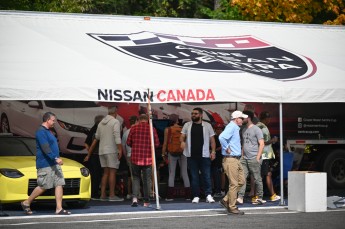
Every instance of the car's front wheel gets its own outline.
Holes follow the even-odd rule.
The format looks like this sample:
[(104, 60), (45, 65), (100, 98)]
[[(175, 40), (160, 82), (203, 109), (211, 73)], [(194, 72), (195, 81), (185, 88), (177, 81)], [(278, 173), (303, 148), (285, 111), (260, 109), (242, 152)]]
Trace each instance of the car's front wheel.
[(3, 133), (11, 133), (10, 131), (10, 127), (8, 119), (6, 115), (5, 114), (1, 116), (0, 132)]

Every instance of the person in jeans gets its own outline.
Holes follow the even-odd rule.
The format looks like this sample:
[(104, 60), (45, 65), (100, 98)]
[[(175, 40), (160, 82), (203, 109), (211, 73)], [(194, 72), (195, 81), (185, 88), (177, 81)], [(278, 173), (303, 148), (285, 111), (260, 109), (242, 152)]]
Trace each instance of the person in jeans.
[[(252, 120), (254, 117), (254, 113), (250, 111), (245, 111), (242, 113), (248, 116), (248, 117), (244, 119), (245, 128), (242, 131), (242, 140), (243, 138), (242, 147), (242, 157), (240, 161), (242, 165), (244, 173), (245, 179), (248, 177), (249, 173), (253, 175), (257, 194), (258, 198), (252, 199), (252, 204), (262, 204), (266, 202), (262, 199), (263, 197), (263, 184), (261, 174), (261, 156), (263, 151), (264, 145), (263, 133), (259, 127), (253, 124)], [(243, 204), (243, 200), (245, 193), (246, 187), (246, 183), (244, 183), (239, 192), (237, 201), (239, 204)]]
[[(203, 180), (205, 194), (206, 196), (206, 202), (211, 203), (215, 202), (212, 196), (211, 171), (211, 160), (214, 160), (216, 156), (215, 150), (216, 146), (214, 137), (215, 133), (210, 123), (202, 121), (203, 110), (197, 107), (193, 109), (192, 114), (191, 112), (192, 118), (191, 116), (192, 121), (185, 123), (183, 127), (182, 132), (180, 139), (181, 143), (181, 147), (184, 151), (183, 154), (187, 157), (187, 161), (190, 172), (191, 178), (192, 193), (193, 197), (192, 203), (199, 203), (200, 197), (200, 190), (199, 171), (201, 172), (201, 176)], [(210, 146), (211, 148), (211, 154), (210, 151)]]
[(222, 147), (223, 163), (222, 163), (224, 171), (228, 178), (229, 188), (227, 193), (224, 198), (220, 202), (221, 206), (225, 208), (229, 214), (242, 215), (245, 213), (239, 210), (236, 205), (236, 200), (238, 192), (245, 182), (245, 180), (242, 166), (240, 162), (241, 154), (241, 147), (240, 128), (243, 122), (243, 119), (249, 117), (240, 111), (234, 111), (231, 115), (231, 119), (230, 123), (226, 126), (224, 130), (219, 136), (219, 140)]
[[(143, 175), (143, 181), (144, 203), (144, 207), (148, 207), (150, 204), (149, 200), (150, 190), (152, 186), (152, 156), (151, 145), (150, 126), (148, 122), (148, 117), (146, 114), (142, 114), (139, 116), (139, 120), (136, 125), (132, 126), (127, 139), (127, 145), (131, 147), (131, 152), (132, 174), (133, 179), (132, 190), (133, 199), (132, 200), (132, 206), (134, 207), (138, 206), (138, 199), (140, 188), (141, 172)], [(155, 128), (153, 128), (154, 147), (159, 147), (159, 139)]]
[(222, 158), (223, 158), (221, 150), (222, 148), (219, 141), (219, 136), (222, 132), (224, 128), (224, 124), (217, 123), (214, 127), (215, 134), (216, 150), (216, 158), (211, 163), (211, 172), (213, 180), (214, 190), (214, 197), (218, 198), (224, 196), (221, 191), (222, 191), (222, 180), (225, 175), (223, 172), (222, 163)]
[[(87, 167), (90, 171), (91, 177), (91, 198), (94, 199), (98, 199), (99, 197), (99, 187), (101, 182), (102, 174), (102, 169), (99, 158), (99, 145), (97, 144), (94, 149), (90, 157), (88, 154), (84, 159), (84, 163), (85, 162)], [(94, 124), (92, 128), (90, 130), (84, 143), (86, 150), (89, 150), (95, 137), (96, 132), (98, 125), (100, 122), (104, 117), (103, 115), (96, 115), (94, 119)]]
[(128, 192), (126, 198), (127, 199), (131, 199), (132, 197), (132, 177), (131, 152), (131, 147), (130, 147), (126, 144), (127, 140), (131, 127), (132, 127), (137, 124), (138, 118), (137, 120), (137, 116), (134, 115), (129, 118), (130, 128), (125, 131), (122, 137), (122, 141), (123, 153), (126, 157), (126, 161), (128, 166), (128, 175), (127, 188)]
[[(185, 197), (187, 200), (190, 199), (190, 193), (191, 195), (190, 187), (190, 183), (187, 170), (187, 159), (185, 155), (174, 155), (170, 152), (168, 150), (168, 145), (170, 144), (168, 139), (169, 133), (168, 133), (170, 127), (175, 128), (174, 127), (180, 132), (182, 127), (179, 124), (179, 120), (177, 115), (171, 115), (170, 118), (172, 122), (172, 126), (165, 129), (164, 134), (164, 140), (162, 148), (162, 155), (164, 158), (168, 157), (169, 175), (168, 184), (168, 188), (167, 192), (166, 201), (173, 201), (174, 197), (175, 189), (175, 181), (176, 169), (177, 163), (179, 163), (180, 171), (180, 175), (182, 176), (184, 184), (185, 190)], [(179, 140), (178, 143), (180, 143)], [(180, 146), (180, 144), (177, 145)]]

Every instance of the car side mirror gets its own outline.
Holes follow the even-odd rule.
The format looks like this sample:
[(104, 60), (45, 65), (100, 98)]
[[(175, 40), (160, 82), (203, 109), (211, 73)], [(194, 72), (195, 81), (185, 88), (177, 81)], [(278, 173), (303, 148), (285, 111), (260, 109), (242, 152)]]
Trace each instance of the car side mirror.
[(28, 106), (31, 108), (35, 108), (39, 109), (40, 107), (40, 103), (39, 105), (38, 101), (30, 101), (29, 103), (28, 101)]

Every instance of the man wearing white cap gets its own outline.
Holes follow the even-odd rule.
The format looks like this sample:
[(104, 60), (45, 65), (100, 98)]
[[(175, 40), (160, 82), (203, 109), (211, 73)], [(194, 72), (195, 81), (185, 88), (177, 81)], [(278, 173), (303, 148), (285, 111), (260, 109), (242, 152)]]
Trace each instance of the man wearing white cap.
[(231, 116), (231, 121), (220, 135), (219, 138), (222, 148), (223, 161), (222, 165), (226, 175), (227, 175), (229, 182), (229, 189), (226, 195), (219, 203), (226, 209), (229, 214), (243, 215), (244, 213), (237, 208), (236, 205), (237, 194), (238, 192), (245, 182), (245, 180), (242, 166), (240, 162), (241, 155), (241, 151), (240, 126), (242, 127), (243, 119), (249, 117), (240, 111), (234, 111)]

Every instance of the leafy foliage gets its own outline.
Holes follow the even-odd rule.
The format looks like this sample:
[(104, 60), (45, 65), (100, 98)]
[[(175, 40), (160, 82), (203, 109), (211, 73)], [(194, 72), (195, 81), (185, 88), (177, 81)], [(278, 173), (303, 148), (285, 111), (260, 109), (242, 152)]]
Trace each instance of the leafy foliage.
[(240, 7), (240, 11), (245, 20), (256, 21), (288, 22), (293, 23), (323, 23), (327, 21), (328, 24), (344, 24), (344, 0), (287, 0), (283, 1), (279, 0), (232, 0), (231, 5)]
[(91, 5), (92, 0), (14, 0), (16, 1), (10, 0), (2, 0), (0, 3), (0, 10), (19, 10), (32, 11), (55, 12), (78, 13), (84, 13), (90, 10), (92, 3)]
[(332, 24), (345, 24), (345, 0), (0, 0), (0, 10), (17, 10), (34, 11), (57, 12), (80, 13), (105, 14), (130, 15), (168, 17), (195, 18), (207, 18), (229, 20), (269, 21), (274, 22)]

